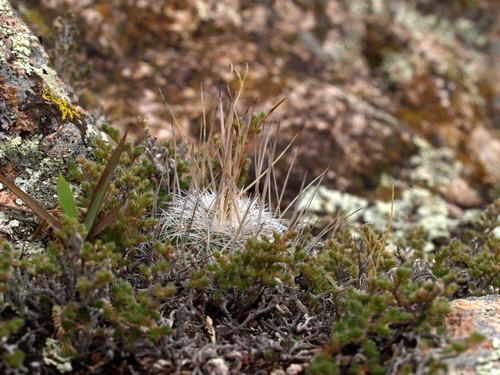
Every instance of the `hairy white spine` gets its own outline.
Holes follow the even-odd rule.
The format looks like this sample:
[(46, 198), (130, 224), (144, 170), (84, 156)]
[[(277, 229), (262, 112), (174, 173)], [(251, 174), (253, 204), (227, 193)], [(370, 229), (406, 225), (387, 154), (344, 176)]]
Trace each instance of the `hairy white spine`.
[(243, 246), (246, 241), (253, 238), (258, 238), (263, 235), (271, 236), (274, 232), (283, 233), (286, 229), (285, 223), (281, 220), (274, 217), (267, 205), (261, 203), (258, 199), (254, 199), (241, 195), (236, 196), (230, 204), (222, 205), (216, 192), (209, 190), (196, 190), (182, 195), (175, 195), (168, 209), (163, 211), (160, 219), (161, 227), (160, 236), (163, 240), (168, 239), (184, 244), (189, 248), (215, 250), (230, 250)]

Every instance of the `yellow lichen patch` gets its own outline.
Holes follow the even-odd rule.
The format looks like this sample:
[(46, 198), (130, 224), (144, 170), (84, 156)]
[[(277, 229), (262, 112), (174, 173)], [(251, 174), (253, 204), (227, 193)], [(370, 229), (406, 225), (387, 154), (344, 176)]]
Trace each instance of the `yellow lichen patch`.
[(51, 90), (45, 87), (42, 92), (42, 98), (47, 101), (51, 102), (57, 105), (61, 113), (62, 120), (66, 120), (66, 118), (73, 120), (75, 117), (79, 119), (81, 116), (79, 112), (75, 109), (64, 99), (53, 94)]

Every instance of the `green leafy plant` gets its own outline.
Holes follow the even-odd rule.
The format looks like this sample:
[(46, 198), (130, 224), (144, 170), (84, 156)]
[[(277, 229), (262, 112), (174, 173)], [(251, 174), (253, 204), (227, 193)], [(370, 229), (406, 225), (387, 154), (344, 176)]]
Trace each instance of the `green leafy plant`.
[[(330, 342), (325, 346), (323, 353), (315, 357), (308, 369), (309, 374), (332, 374), (355, 373), (383, 374), (389, 371), (400, 373), (412, 373), (421, 365), (422, 357), (409, 355), (402, 359), (398, 348), (404, 347), (406, 352), (425, 353), (425, 365), (431, 372), (447, 369), (439, 359), (462, 352), (458, 348), (473, 345), (483, 339), (479, 334), (472, 339), (464, 342), (454, 341), (447, 337), (443, 327), (444, 318), (450, 311), (447, 301), (444, 297), (444, 288), (442, 283), (430, 280), (422, 282), (413, 282), (411, 269), (399, 267), (390, 278), (380, 275), (367, 281), (367, 291), (351, 288), (336, 297), (339, 301), (337, 313), (339, 317), (333, 325)], [(447, 349), (442, 351), (443, 341), (447, 343)]]
[[(76, 198), (67, 182), (61, 174), (57, 182), (57, 195), (64, 215), (55, 215), (28, 198), (29, 204), (53, 222), (55, 236), (51, 236), (44, 252), (26, 257), (2, 242), (0, 270), (0, 332), (5, 345), (0, 347), (0, 372), (9, 371), (15, 367), (26, 369), (26, 362), (38, 361), (66, 372), (82, 361), (92, 359), (97, 366), (103, 366), (113, 359), (103, 353), (133, 353), (135, 346), (154, 347), (170, 334), (171, 328), (161, 317), (159, 310), (162, 302), (175, 294), (175, 287), (163, 282), (161, 276), (166, 270), (171, 251), (167, 244), (150, 242), (151, 232), (155, 220), (149, 217), (153, 201), (151, 191), (155, 189), (156, 177), (144, 147), (133, 147), (113, 129), (105, 127), (104, 131), (119, 145), (114, 150), (109, 142), (96, 140), (94, 160), (82, 159), (70, 171), (71, 179), (83, 184), (80, 194)], [(152, 286), (140, 291), (139, 285), (144, 280), (151, 280)], [(148, 248), (147, 256), (138, 250), (140, 246)], [(140, 268), (129, 267), (140, 258)], [(90, 207), (85, 213), (80, 207)], [(125, 229), (130, 236), (122, 236)]]

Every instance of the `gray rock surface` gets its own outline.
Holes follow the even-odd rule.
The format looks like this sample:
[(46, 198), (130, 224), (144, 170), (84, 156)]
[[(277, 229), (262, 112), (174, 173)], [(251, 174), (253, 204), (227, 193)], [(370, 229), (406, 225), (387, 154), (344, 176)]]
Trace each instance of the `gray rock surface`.
[[(54, 208), (56, 203), (55, 188), (55, 179), (60, 171), (64, 172), (68, 165), (77, 155), (85, 154), (91, 150), (92, 139), (97, 133), (92, 117), (76, 103), (76, 99), (70, 88), (63, 82), (49, 64), (49, 59), (38, 39), (18, 16), (7, 0), (0, 0), (0, 173), (14, 181), (17, 185), (48, 208)], [(6, 188), (0, 185), (0, 238), (8, 239), (15, 242), (17, 246), (28, 244), (32, 247), (37, 247), (35, 242), (27, 242), (36, 225), (36, 218), (28, 213), (21, 213), (6, 206), (28, 210), (27, 206)]]

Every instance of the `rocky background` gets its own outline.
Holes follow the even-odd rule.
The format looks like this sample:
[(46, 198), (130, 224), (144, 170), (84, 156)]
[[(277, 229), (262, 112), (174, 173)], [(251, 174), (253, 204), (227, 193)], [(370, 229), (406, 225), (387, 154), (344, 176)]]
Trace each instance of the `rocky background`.
[[(498, 66), (500, 49), (498, 7), (493, 1), (361, 0), (343, 1), (307, 0), (246, 1), (242, 0), (193, 1), (57, 0), (11, 1), (49, 52), (53, 65), (63, 78), (75, 88), (85, 107), (108, 116), (112, 123), (141, 137), (144, 125), (151, 128), (154, 135), (164, 139), (172, 136), (171, 108), (182, 128), (197, 136), (202, 110), (200, 91), (203, 86), (205, 110), (209, 113), (214, 110), (220, 93), (233, 84), (230, 67), (243, 73), (248, 68), (246, 97), (248, 105), (255, 105), (257, 110), (268, 110), (283, 98), (287, 99), (273, 114), (271, 127), (280, 122), (280, 148), (284, 148), (298, 131), (303, 130), (294, 145), (300, 154), (292, 170), (287, 194), (290, 199), (298, 192), (305, 172), (309, 181), (329, 168), (313, 207), (323, 213), (351, 212), (363, 208), (353, 219), (385, 227), (390, 210), (391, 188), (395, 186), (396, 220), (395, 231), (425, 226), (430, 242), (449, 235), (467, 220), (473, 220), (475, 209), (483, 208), (498, 197), (500, 177), (499, 78)], [(278, 167), (285, 176), (292, 156)]]

